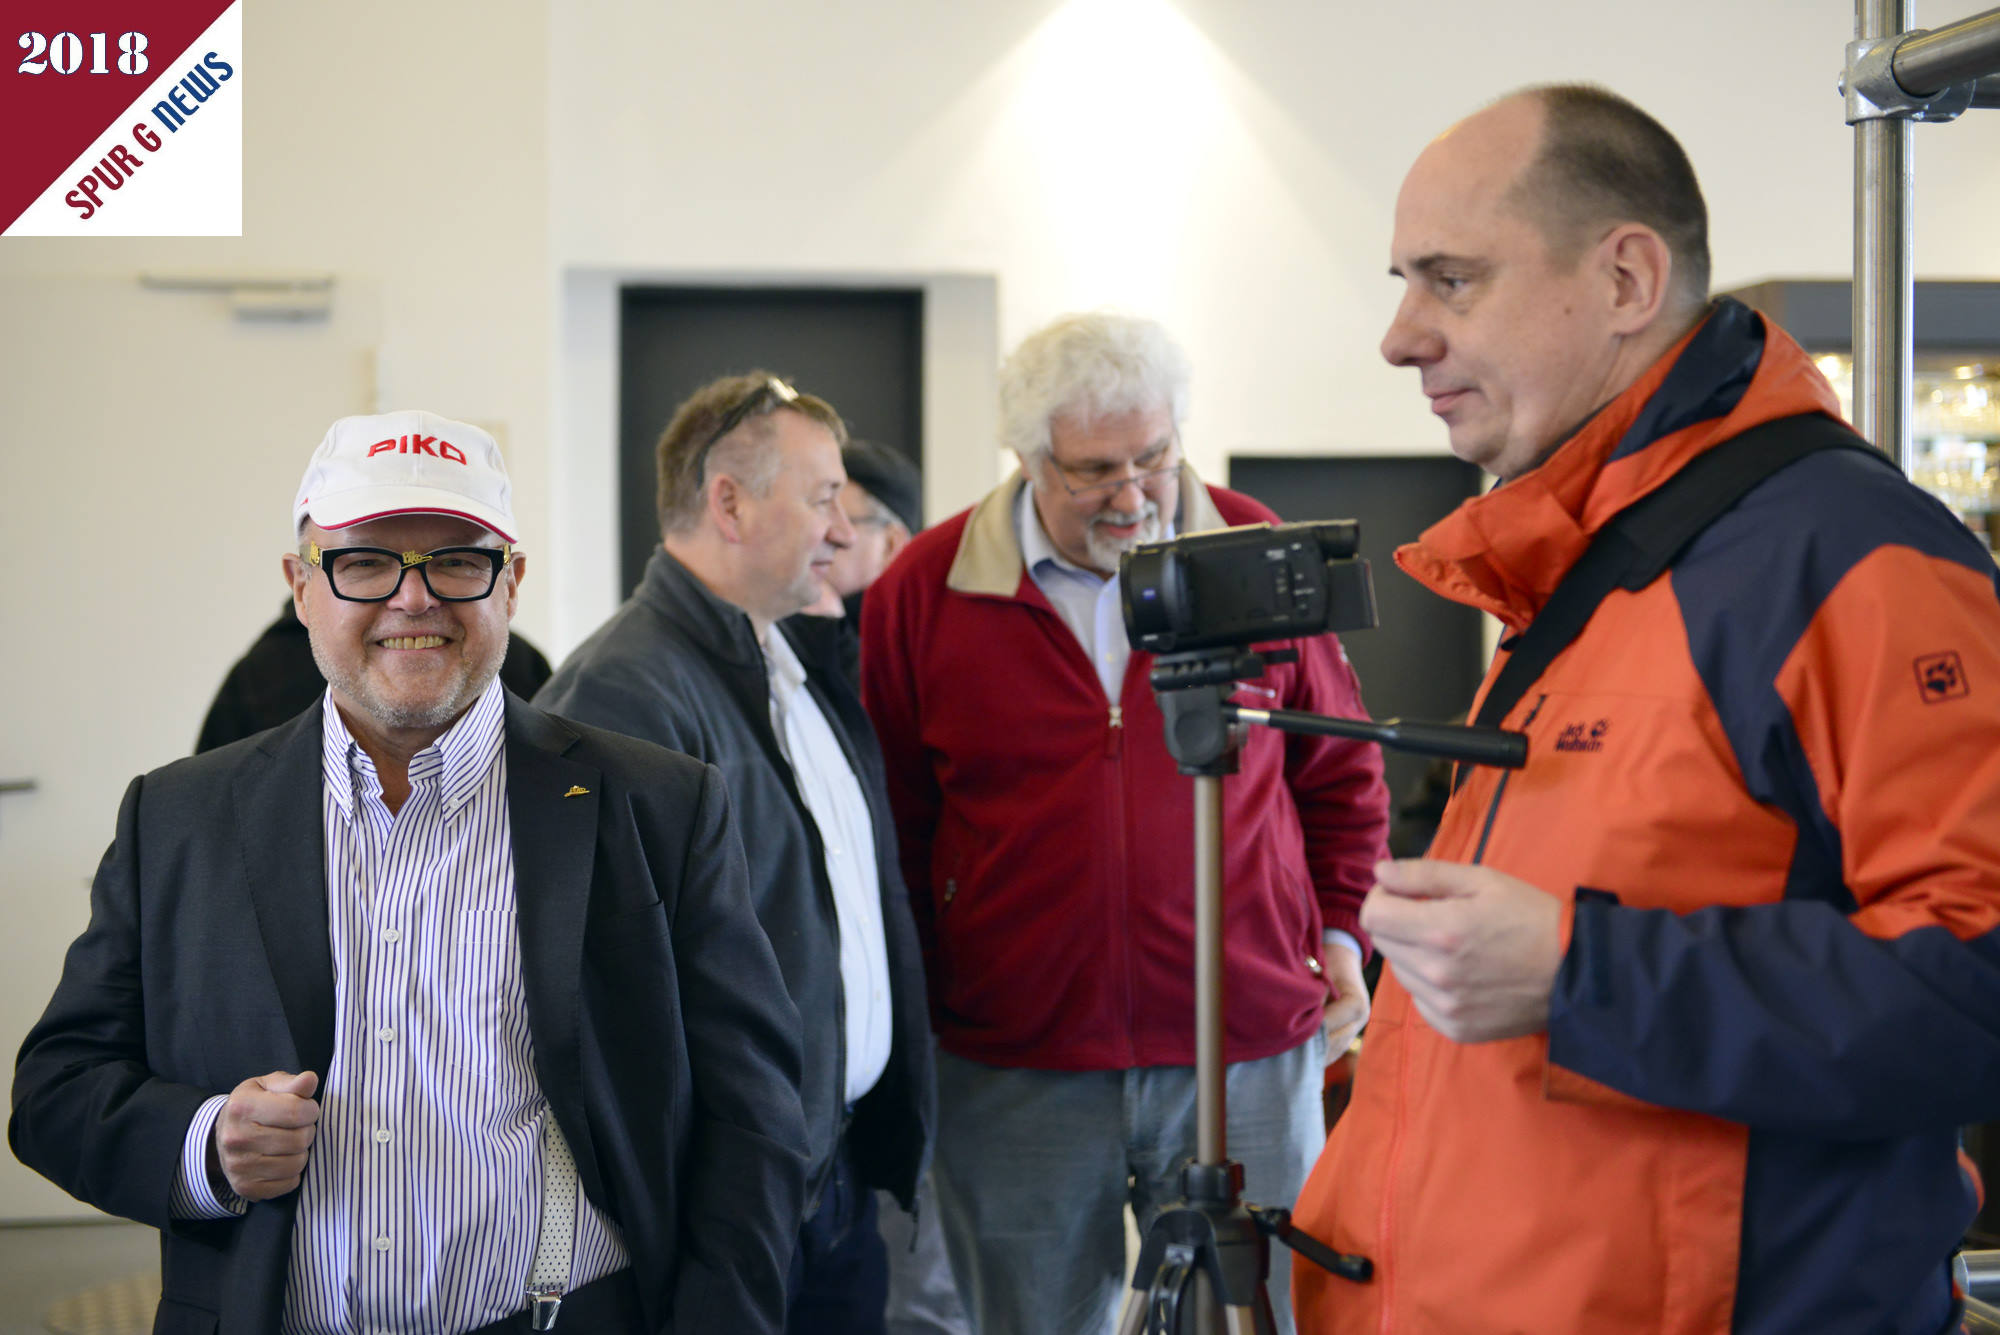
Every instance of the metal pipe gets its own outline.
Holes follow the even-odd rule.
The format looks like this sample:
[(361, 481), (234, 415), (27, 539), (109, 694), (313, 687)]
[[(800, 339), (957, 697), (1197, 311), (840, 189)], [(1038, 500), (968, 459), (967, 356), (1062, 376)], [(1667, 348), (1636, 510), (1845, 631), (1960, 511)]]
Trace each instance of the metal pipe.
[[(1927, 97), (1950, 86), (2000, 72), (2000, 9), (1993, 9), (1940, 28), (1913, 36), (1898, 45), (1891, 64), (1896, 81), (1913, 96)], [(1891, 35), (1902, 27), (1880, 35)], [(1903, 28), (1908, 26), (1906, 12)]]
[(1969, 1296), (1991, 1303), (2000, 1299), (2000, 1249), (1961, 1252), (1961, 1258), (1965, 1265), (1965, 1289)]
[[(1913, 351), (1912, 125), (1907, 119), (1878, 116), (1855, 124), (1853, 336), (1855, 426), (1859, 432), (1911, 473), (1915, 463), (1909, 429)], [(1891, 37), (1909, 28), (1911, 0), (1857, 0), (1857, 39), (1867, 40)]]
[(2000, 108), (2000, 73), (1981, 78), (1975, 83), (1971, 106), (1975, 108)]
[(1226, 1158), (1226, 1081), (1223, 1062), (1224, 1010), (1222, 879), (1222, 778), (1205, 775), (1195, 777), (1195, 935), (1197, 1160), (1204, 1165), (1221, 1164)]

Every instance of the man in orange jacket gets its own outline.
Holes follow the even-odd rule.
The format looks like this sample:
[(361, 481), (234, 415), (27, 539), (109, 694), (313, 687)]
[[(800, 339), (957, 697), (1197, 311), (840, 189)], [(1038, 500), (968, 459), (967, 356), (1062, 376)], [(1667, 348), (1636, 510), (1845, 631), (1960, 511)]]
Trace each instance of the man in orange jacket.
[[(1502, 717), (1530, 738), (1523, 770), (1472, 769), (1446, 811), (1428, 859), (1381, 863), (1360, 921), (1388, 962), (1350, 1105), (1297, 1204), (1301, 1227), (1376, 1264), (1366, 1285), (1294, 1266), (1300, 1330), (1391, 1335), (1461, 1332), (1943, 1332), (1957, 1327), (1949, 1260), (1978, 1200), (1955, 1130), (2000, 1108), (2000, 607), (1992, 556), (1948, 512), (1867, 449), (1819, 448), (1777, 468), (1701, 530), (1658, 575), (1613, 588)], [(1740, 303), (1709, 300), (1705, 207), (1675, 139), (1637, 107), (1599, 89), (1551, 86), (1509, 96), (1436, 139), (1410, 170), (1397, 204), (1391, 270), (1406, 286), (1382, 352), (1416, 370), (1456, 453), (1503, 479), (1396, 554), (1401, 567), (1443, 595), (1493, 612), (1509, 630), (1481, 699), (1605, 525), (1720, 448), (1739, 460), (1788, 433), (1840, 437), (1835, 395), (1794, 341)]]

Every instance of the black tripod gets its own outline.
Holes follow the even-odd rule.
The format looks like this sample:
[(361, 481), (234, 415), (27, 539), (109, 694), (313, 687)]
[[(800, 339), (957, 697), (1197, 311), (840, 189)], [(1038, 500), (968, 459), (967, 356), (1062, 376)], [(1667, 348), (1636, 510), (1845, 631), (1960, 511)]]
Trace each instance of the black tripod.
[(1289, 731), (1357, 738), (1410, 751), (1511, 768), (1526, 763), (1526, 738), (1493, 728), (1341, 719), (1296, 712), (1245, 709), (1223, 699), (1235, 681), (1260, 676), (1267, 664), (1295, 660), (1296, 651), (1225, 650), (1164, 655), (1156, 659), (1150, 678), (1165, 718), (1167, 746), (1181, 772), (1195, 777), (1195, 941), (1197, 1153), (1182, 1169), (1182, 1197), (1147, 1229), (1118, 1335), (1275, 1335), (1275, 1320), (1264, 1284), (1269, 1272), (1268, 1236), (1343, 1279), (1366, 1283), (1373, 1267), (1366, 1257), (1341, 1254), (1290, 1226), (1289, 1211), (1244, 1204), (1242, 1165), (1227, 1159), (1223, 1048), (1222, 779), (1237, 772), (1242, 725), (1254, 723)]

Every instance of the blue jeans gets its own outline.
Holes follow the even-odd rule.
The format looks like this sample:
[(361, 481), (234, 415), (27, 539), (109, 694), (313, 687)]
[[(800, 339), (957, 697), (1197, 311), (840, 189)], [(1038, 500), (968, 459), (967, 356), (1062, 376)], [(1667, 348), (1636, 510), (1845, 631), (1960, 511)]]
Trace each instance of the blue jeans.
[[(1142, 1236), (1161, 1210), (1179, 1197), (1178, 1168), (1195, 1151), (1195, 1081), (1191, 1066), (1072, 1073), (993, 1067), (938, 1053), (939, 1135), (934, 1171), (942, 1221), (960, 1292), (979, 1335), (1100, 1335), (1112, 1331), (1128, 1287), (1123, 1212), (1129, 1203)], [(1326, 1140), (1321, 1105), (1326, 1042), (1317, 1032), (1307, 1043), (1277, 1056), (1226, 1068), (1228, 1156), (1244, 1165), (1246, 1201), (1290, 1208)], [(1269, 1289), (1280, 1335), (1291, 1335), (1288, 1248), (1272, 1243)]]
[(792, 1335), (884, 1335), (887, 1292), (886, 1254), (878, 1227), (874, 1193), (860, 1182), (845, 1138), (835, 1150), (833, 1166), (817, 1210), (800, 1231), (790, 1270), (786, 1329)]

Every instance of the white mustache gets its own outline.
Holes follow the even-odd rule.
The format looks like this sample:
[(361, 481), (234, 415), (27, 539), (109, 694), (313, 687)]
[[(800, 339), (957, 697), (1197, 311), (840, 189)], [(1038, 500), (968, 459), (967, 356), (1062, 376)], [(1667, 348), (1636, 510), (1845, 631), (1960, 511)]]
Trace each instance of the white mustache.
[(1159, 507), (1157, 502), (1148, 499), (1139, 511), (1127, 513), (1115, 511), (1105, 511), (1093, 517), (1090, 522), (1093, 526), (1111, 525), (1122, 527), (1152, 521), (1158, 517)]

